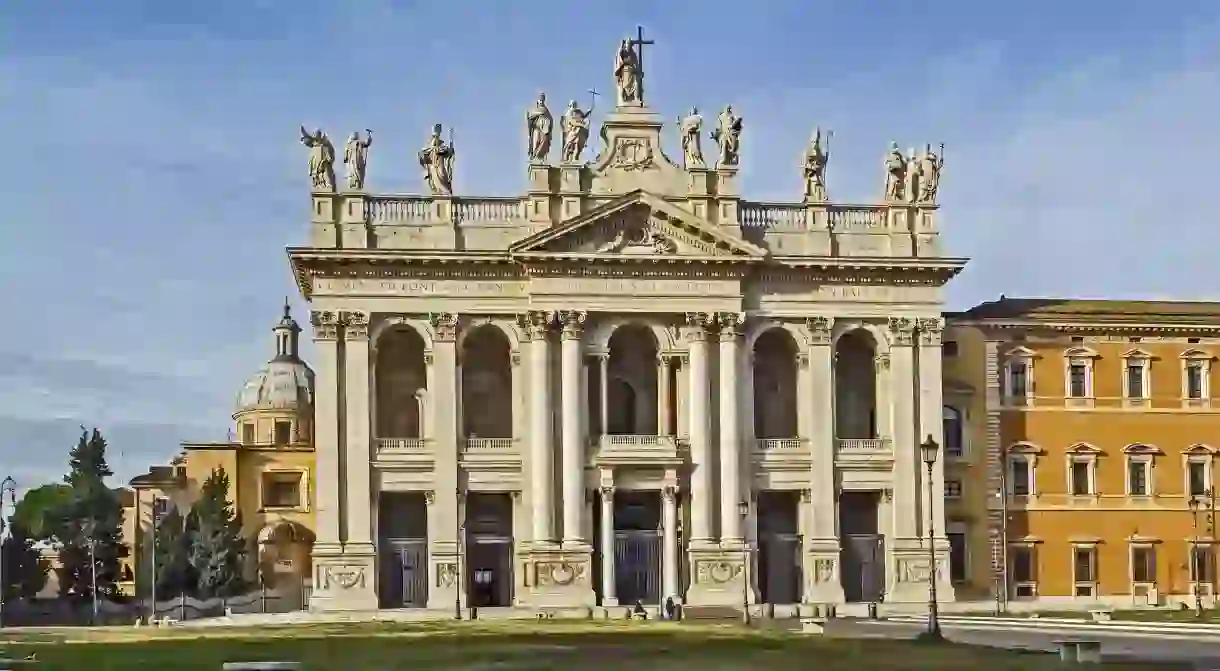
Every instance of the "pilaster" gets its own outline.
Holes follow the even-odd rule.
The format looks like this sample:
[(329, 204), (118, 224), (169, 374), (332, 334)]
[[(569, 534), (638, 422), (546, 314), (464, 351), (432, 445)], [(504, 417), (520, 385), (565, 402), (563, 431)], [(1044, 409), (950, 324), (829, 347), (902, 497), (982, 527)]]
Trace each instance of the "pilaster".
[(549, 335), (556, 318), (555, 312), (546, 311), (532, 311), (519, 316), (519, 322), (530, 338), (529, 353), (529, 379), (531, 387), (529, 401), (530, 427), (530, 479), (532, 493), (531, 504), (531, 540), (535, 545), (552, 543), (555, 539), (553, 522), (554, 506), (553, 430), (550, 381), (550, 348)]
[(744, 314), (733, 312), (720, 312), (715, 315), (719, 338), (719, 414), (720, 491), (719, 495), (721, 532), (719, 537), (724, 548), (740, 548), (744, 541), (738, 507), (742, 499), (741, 476), (741, 438), (738, 420), (739, 401), (738, 394), (738, 374), (741, 367), (738, 344), (740, 327), (744, 322)]
[(428, 412), (430, 416), (424, 425), (425, 437), (435, 457), (432, 490), (426, 494), (428, 503), (427, 519), (429, 543), (429, 581), (428, 608), (451, 609), (454, 602), (453, 590), (458, 589), (457, 570), (460, 542), (458, 529), (461, 519), (461, 486), (458, 469), (460, 429), (458, 414), (459, 405), (456, 342), (458, 327), (458, 314), (438, 311), (427, 316), (432, 332), (430, 362), (427, 366)]
[(341, 313), (344, 330), (344, 406), (346, 423), (345, 468), (345, 507), (344, 550), (346, 554), (372, 555), (374, 551), (371, 517), (371, 428), (369, 363), (369, 314), (353, 311)]
[(583, 535), (584, 491), (585, 441), (581, 431), (581, 389), (582, 365), (581, 340), (587, 315), (584, 311), (566, 310), (559, 313), (559, 322), (562, 328), (560, 349), (562, 434), (561, 443), (561, 478), (563, 521), (563, 543), (565, 548), (587, 550), (591, 551)]
[(839, 577), (840, 545), (837, 530), (837, 483), (835, 463), (836, 444), (835, 436), (833, 360), (834, 352), (832, 341), (833, 317), (815, 316), (806, 319), (805, 325), (808, 335), (807, 364), (798, 370), (802, 396), (800, 407), (809, 409), (809, 413), (802, 413), (803, 427), (808, 427), (808, 432), (801, 435), (809, 440), (811, 452), (811, 478), (808, 489), (802, 496), (802, 504), (807, 511), (808, 527), (804, 532), (806, 540), (804, 569), (805, 577), (805, 600), (810, 603), (840, 603), (845, 599)]
[(685, 333), (690, 358), (688, 396), (690, 425), (689, 432), (691, 462), (690, 469), (690, 501), (691, 531), (688, 541), (693, 546), (711, 544), (714, 540), (711, 527), (712, 507), (712, 482), (713, 466), (711, 462), (710, 437), (711, 423), (709, 409), (710, 396), (709, 377), (708, 327), (712, 324), (712, 315), (705, 313), (687, 313)]
[[(917, 326), (919, 353), (919, 387), (922, 431), (917, 437), (921, 441), (929, 436), (941, 446), (937, 460), (933, 465), (930, 482), (928, 482), (926, 466), (920, 470), (923, 477), (923, 500), (927, 500), (926, 491), (931, 491), (934, 544), (938, 564), (937, 577), (938, 601), (954, 601), (954, 590), (947, 571), (948, 558), (947, 519), (945, 513), (944, 476), (947, 459), (944, 448), (945, 444), (943, 433), (943, 387), (942, 336), (945, 321), (939, 317), (917, 319)], [(921, 507), (926, 518), (928, 511), (926, 504)], [(945, 565), (941, 571), (940, 563)], [(928, 533), (925, 527), (924, 536)]]
[(919, 485), (922, 479), (919, 470), (922, 466), (917, 445), (919, 441), (915, 436), (915, 411), (913, 398), (915, 393), (914, 342), (915, 320), (908, 318), (891, 318), (888, 324), (891, 335), (890, 362), (890, 381), (892, 416), (891, 434), (893, 438), (894, 466), (894, 510), (892, 536), (894, 548), (917, 547), (921, 540), (919, 533), (919, 511), (924, 508), (920, 497)]

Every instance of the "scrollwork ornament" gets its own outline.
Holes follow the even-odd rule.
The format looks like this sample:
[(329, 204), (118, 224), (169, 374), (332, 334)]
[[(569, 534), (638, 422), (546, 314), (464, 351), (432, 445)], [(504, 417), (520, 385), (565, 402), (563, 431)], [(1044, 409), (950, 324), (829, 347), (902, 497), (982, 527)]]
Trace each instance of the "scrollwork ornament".
[(517, 316), (518, 323), (531, 340), (536, 340), (545, 339), (556, 322), (557, 314), (553, 311), (544, 311), (534, 310)]
[(457, 313), (443, 312), (429, 313), (429, 322), (434, 331), (434, 340), (441, 342), (453, 342), (456, 340), (458, 321)]
[(566, 310), (558, 312), (558, 318), (559, 322), (562, 326), (562, 334), (561, 336), (563, 340), (579, 340), (583, 332), (587, 316), (586, 311), (576, 310)]

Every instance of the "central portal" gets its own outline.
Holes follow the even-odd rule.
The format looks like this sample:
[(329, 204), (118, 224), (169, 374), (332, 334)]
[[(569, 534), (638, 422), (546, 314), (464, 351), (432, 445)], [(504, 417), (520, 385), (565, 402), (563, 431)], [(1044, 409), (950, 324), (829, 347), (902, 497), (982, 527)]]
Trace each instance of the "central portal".
[(648, 491), (622, 491), (616, 495), (614, 503), (615, 573), (616, 592), (619, 602), (624, 605), (633, 605), (638, 602), (649, 604), (660, 602), (661, 522), (660, 492)]
[(880, 491), (847, 491), (840, 494), (839, 507), (841, 542), (841, 582), (846, 602), (880, 602), (883, 598), (885, 581), (884, 538), (878, 531), (878, 515)]

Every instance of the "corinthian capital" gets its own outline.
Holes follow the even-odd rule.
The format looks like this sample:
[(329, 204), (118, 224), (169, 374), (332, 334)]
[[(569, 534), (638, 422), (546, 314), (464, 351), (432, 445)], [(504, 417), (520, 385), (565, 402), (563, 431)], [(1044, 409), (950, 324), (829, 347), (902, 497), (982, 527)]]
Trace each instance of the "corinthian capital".
[(715, 321), (714, 317), (711, 313), (697, 312), (687, 312), (684, 316), (686, 328), (686, 339), (689, 341), (702, 341), (706, 339), (708, 328), (714, 325)]
[(345, 311), (340, 314), (340, 319), (344, 327), (344, 336), (346, 340), (363, 340), (368, 338), (369, 314), (361, 311)]
[(521, 327), (532, 340), (545, 339), (547, 335), (553, 326), (556, 320), (556, 313), (552, 311), (544, 311), (536, 310), (517, 315), (518, 323)]
[(720, 340), (727, 341), (735, 339), (740, 334), (740, 327), (745, 323), (745, 317), (744, 313), (736, 312), (717, 312), (715, 315), (715, 322), (719, 331)]
[(915, 320), (907, 317), (893, 317), (888, 320), (888, 326), (892, 336), (894, 344), (902, 346), (909, 346), (913, 344), (913, 336), (916, 325)]
[(562, 333), (561, 338), (564, 340), (578, 340), (582, 335), (587, 316), (586, 311), (572, 310), (563, 310), (558, 313), (558, 320), (562, 328)]
[(942, 339), (942, 333), (944, 329), (944, 318), (936, 317), (930, 318), (921, 318), (917, 319), (916, 327), (920, 337), (920, 344), (926, 346), (940, 346)]
[(810, 340), (810, 344), (823, 345), (831, 343), (832, 323), (831, 318), (823, 316), (813, 316), (805, 319), (805, 325), (809, 333)]
[(456, 340), (458, 321), (458, 317), (456, 313), (443, 312), (429, 313), (429, 322), (434, 331), (434, 341), (439, 342), (452, 342)]
[(330, 341), (337, 340), (340, 321), (338, 313), (329, 311), (311, 311), (310, 320), (314, 334), (314, 340), (319, 341)]

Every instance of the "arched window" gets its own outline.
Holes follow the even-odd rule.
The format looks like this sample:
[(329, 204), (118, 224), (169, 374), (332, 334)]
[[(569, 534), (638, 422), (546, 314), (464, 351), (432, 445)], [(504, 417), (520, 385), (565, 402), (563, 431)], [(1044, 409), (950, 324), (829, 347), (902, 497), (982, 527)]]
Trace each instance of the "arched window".
[(964, 425), (962, 414), (957, 408), (945, 405), (943, 409), (943, 433), (945, 454), (949, 457), (962, 457), (964, 452)]

